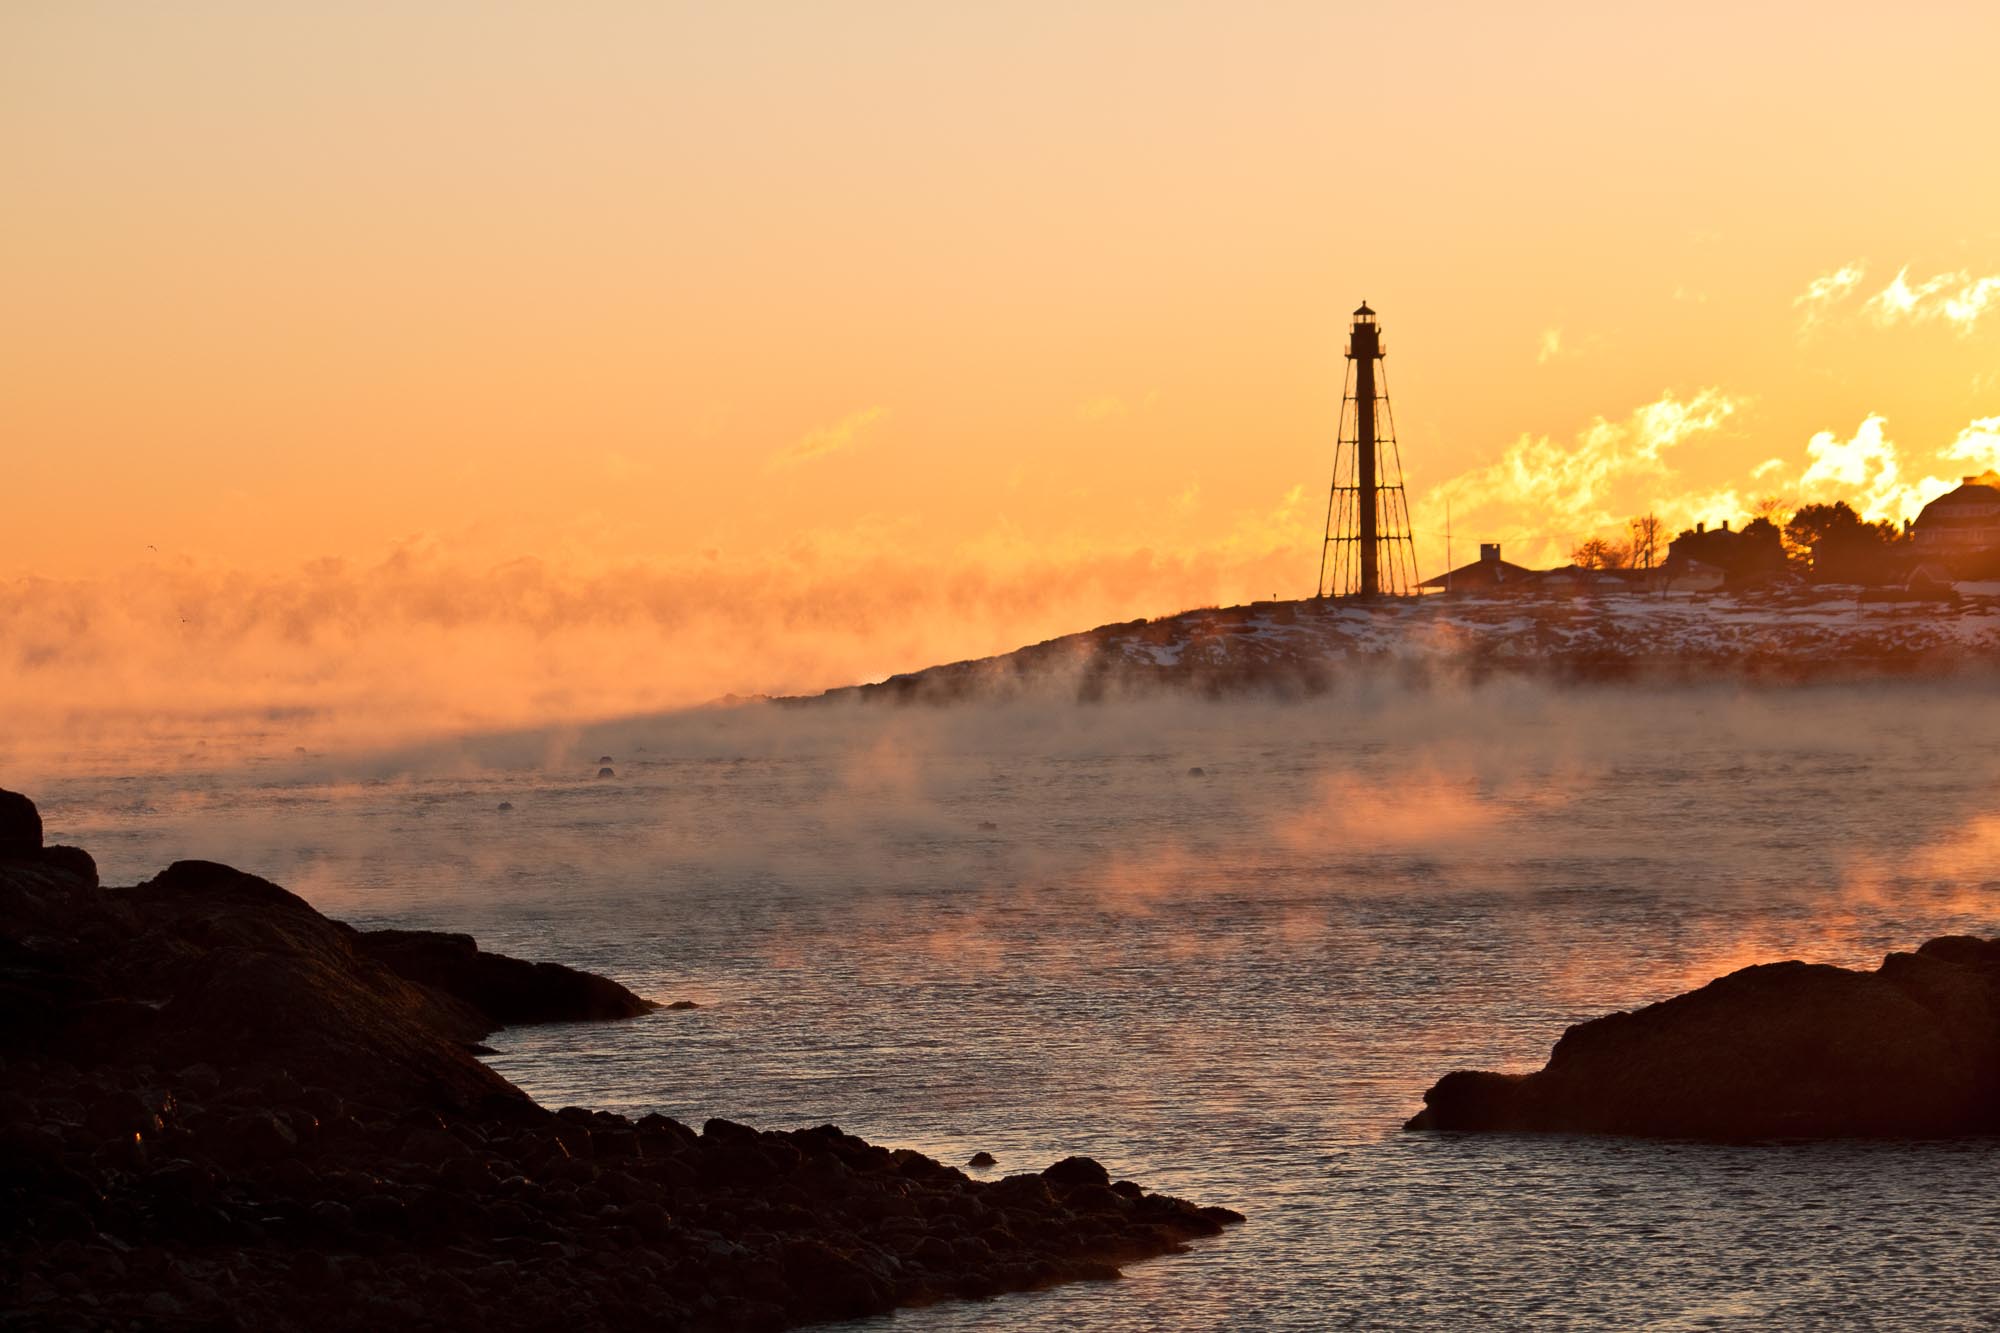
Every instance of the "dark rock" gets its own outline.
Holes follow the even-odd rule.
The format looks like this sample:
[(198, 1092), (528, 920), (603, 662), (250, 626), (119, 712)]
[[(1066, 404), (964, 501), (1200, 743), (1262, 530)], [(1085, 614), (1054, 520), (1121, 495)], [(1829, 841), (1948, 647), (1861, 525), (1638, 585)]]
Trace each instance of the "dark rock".
[[(699, 1137), (692, 1128), (674, 1119), (653, 1113), (649, 1113), (638, 1120), (635, 1125), (642, 1133), (656, 1140), (663, 1140), (677, 1148), (688, 1147), (699, 1143)], [(655, 1151), (649, 1149), (649, 1155), (658, 1155)]]
[(650, 1005), (602, 978), (482, 953), (468, 936), (358, 931), (327, 919), (282, 887), (211, 862), (181, 862), (135, 888), (79, 893), (78, 863), (32, 856), (0, 859), (0, 1213), (11, 1301), (37, 1328), (229, 1328), (478, 1327), (496, 1333), (552, 1328), (770, 1329), (1117, 1273), (1116, 1264), (1178, 1250), (1236, 1215), (1105, 1182), (1102, 1167), (1081, 1158), (988, 1184), (918, 1152), (873, 1146), (831, 1125), (779, 1134), (716, 1118), (700, 1132), (660, 1114), (633, 1120), (582, 1107), (545, 1111), (467, 1052), (496, 1022), (641, 1012)]
[(798, 1294), (792, 1306), (795, 1314), (816, 1322), (860, 1318), (892, 1309), (895, 1303), (882, 1282), (851, 1255), (817, 1239), (800, 1239), (784, 1245), (780, 1263), (786, 1283)]
[(612, 767), (606, 766), (599, 768), (596, 776), (601, 779), (608, 778), (613, 778), (616, 776), (615, 771)]
[(704, 1123), (701, 1133), (704, 1140), (738, 1143), (753, 1143), (758, 1137), (758, 1131), (749, 1126), (721, 1118), (711, 1118)]
[(601, 765), (609, 765), (615, 762), (613, 757), (609, 755), (601, 755), (597, 762)]
[(977, 1169), (991, 1168), (997, 1164), (997, 1160), (991, 1153), (982, 1150), (974, 1154), (967, 1162), (967, 1166)]
[(59, 1199), (48, 1203), (42, 1211), (41, 1220), (42, 1230), (54, 1239), (91, 1239), (97, 1235), (94, 1221), (88, 1210), (73, 1200)]
[(696, 1009), (700, 1007), (697, 1003), (689, 1000), (678, 1000), (669, 1004), (665, 1007), (672, 1011), (684, 1011)]
[(213, 1065), (202, 1063), (187, 1066), (179, 1071), (175, 1078), (192, 1095), (199, 1097), (213, 1094), (220, 1088), (220, 1076)]
[(659, 1007), (609, 979), (558, 964), (530, 962), (480, 950), (470, 935), (427, 931), (380, 930), (356, 933), (356, 944), (362, 953), (403, 978), (434, 989), (473, 1007), (491, 1027), (549, 1022), (596, 1021), (634, 1017)]
[(41, 864), (58, 873), (74, 879), (80, 887), (91, 889), (99, 887), (99, 875), (94, 859), (86, 850), (72, 846), (56, 845), (42, 848), (39, 859)]
[(1130, 1204), (1130, 1200), (1110, 1189), (1108, 1184), (1080, 1183), (1069, 1186), (1063, 1201), (1071, 1208), (1081, 1212), (1092, 1213), (1113, 1212)]
[(1005, 1206), (1036, 1210), (1049, 1209), (1054, 1203), (1054, 1197), (1044, 1176), (1039, 1173), (1025, 1173), (1005, 1177), (989, 1187), (993, 1199)]
[[(353, 1211), (349, 1206), (335, 1200), (323, 1199), (312, 1204), (309, 1213), (314, 1223), (326, 1233), (336, 1237), (345, 1236), (354, 1226)], [(315, 1285), (325, 1285), (321, 1282)]]
[(1891, 954), (1875, 973), (1791, 961), (1746, 968), (1668, 1001), (1578, 1025), (1565, 1032), (1542, 1070), (1527, 1075), (1461, 1071), (1447, 1075), (1425, 1094), (1426, 1108), (1407, 1125), (1412, 1129), (1576, 1132), (1726, 1140), (1840, 1136), (1919, 1137), (2000, 1132), (2000, 942), (1957, 937), (1932, 941), (1914, 954)]
[(436, 1165), (471, 1158), (471, 1151), (462, 1142), (450, 1134), (438, 1129), (420, 1128), (412, 1131), (404, 1140), (399, 1155), (405, 1159)]
[(1197, 766), (1192, 766), (1187, 771), (1187, 776), (1194, 777), (1206, 777), (1204, 768)]
[(267, 1162), (284, 1156), (298, 1149), (298, 1136), (286, 1121), (267, 1111), (258, 1111), (232, 1118), (222, 1129), (222, 1138), (215, 1144), (221, 1154), (238, 1162)]
[(510, 812), (514, 809), (512, 802), (503, 800), (497, 804), (496, 808), (497, 812), (503, 813)]
[(1042, 1177), (1053, 1185), (1089, 1185), (1110, 1186), (1110, 1176), (1104, 1167), (1092, 1158), (1073, 1156), (1061, 1160), (1042, 1171)]
[(400, 1198), (386, 1193), (376, 1193), (357, 1198), (352, 1209), (352, 1218), (357, 1229), (378, 1233), (401, 1234), (409, 1229), (409, 1210)]
[(274, 884), (212, 862), (178, 862), (147, 883), (102, 895), (147, 933), (106, 966), (106, 985), (166, 998), (145, 1037), (145, 1057), (171, 1066), (204, 1063), (246, 1072), (261, 1065), (260, 1079), (279, 1078), (259, 1096), (296, 1096), (301, 1089), (285, 1068), (311, 1070), (316, 1084), (369, 1092), (401, 1104), (438, 1102), (467, 1107), (493, 1100), (526, 1101), (518, 1091), (464, 1052), (463, 1043), (491, 1027), (483, 1015), (453, 998), (412, 984), (357, 951), (355, 930), (320, 915), (301, 899)]
[(111, 1090), (103, 1093), (93, 1100), (86, 1112), (86, 1124), (95, 1133), (104, 1138), (126, 1138), (156, 1134), (163, 1126), (160, 1102), (126, 1090)]
[[(318, 1250), (303, 1250), (292, 1258), (288, 1276), (292, 1284), (309, 1293), (323, 1292), (340, 1284), (345, 1275), (337, 1262)], [(313, 1206), (314, 1217), (328, 1219), (330, 1228), (337, 1234), (344, 1234), (351, 1226), (351, 1212), (341, 1204), (326, 1202)]]
[(21, 793), (0, 789), (0, 857), (34, 857), (41, 851), (43, 843), (43, 827), (38, 809), (32, 800)]

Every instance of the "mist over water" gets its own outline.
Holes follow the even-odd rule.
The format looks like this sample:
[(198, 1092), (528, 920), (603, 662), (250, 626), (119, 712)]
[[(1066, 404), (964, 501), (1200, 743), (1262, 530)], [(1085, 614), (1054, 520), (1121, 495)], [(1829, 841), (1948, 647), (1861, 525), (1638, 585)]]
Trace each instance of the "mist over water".
[(220, 859), (275, 879), (356, 924), (468, 929), (490, 948), (602, 970), (655, 998), (703, 1005), (620, 1024), (503, 1031), (493, 1064), (543, 1101), (786, 1127), (824, 1122), (959, 1163), (984, 1148), (1005, 1173), (1082, 1151), (1150, 1187), (1242, 1209), (1251, 1221), (1188, 1255), (1136, 1267), (1129, 1281), (900, 1314), (911, 1327), (1294, 1327), (1490, 1322), (1551, 1327), (1978, 1324), (2000, 1221), (1983, 1185), (2000, 1156), (1991, 1144), (1745, 1148), (1401, 1134), (1425, 1087), (1453, 1067), (1534, 1068), (1568, 1023), (1663, 998), (1742, 964), (1790, 957), (1863, 966), (1943, 932), (1997, 933), (2000, 729), (1986, 680), (1784, 688), (1550, 688), (1518, 681), (1418, 691), (1367, 683), (1309, 702), (1134, 700), (1087, 706), (1048, 699), (948, 708), (750, 706), (350, 754), (297, 753), (277, 734), (203, 767), (118, 773), (101, 750), (6, 780), (35, 794), (55, 839), (89, 847), (111, 883), (131, 882), (182, 856)]

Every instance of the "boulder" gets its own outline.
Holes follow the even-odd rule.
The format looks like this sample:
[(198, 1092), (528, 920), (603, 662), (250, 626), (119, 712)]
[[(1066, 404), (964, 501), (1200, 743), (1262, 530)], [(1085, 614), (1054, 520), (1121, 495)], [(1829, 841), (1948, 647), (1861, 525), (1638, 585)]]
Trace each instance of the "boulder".
[(224, 1085), (239, 1085), (258, 1069), (291, 1070), (313, 1084), (389, 1105), (435, 1100), (456, 1106), (527, 1099), (464, 1051), (464, 1043), (491, 1029), (483, 1014), (460, 1001), (409, 982), (354, 950), (351, 931), (275, 884), (211, 862), (183, 861), (136, 887), (79, 894), (78, 887), (95, 881), (80, 853), (0, 861), (0, 992), (10, 1011), (0, 1046), (59, 1058), (173, 1069), (204, 1065), (220, 1071)]
[(361, 953), (405, 979), (437, 990), (475, 1009), (491, 1028), (534, 1023), (608, 1020), (635, 1017), (660, 1007), (607, 978), (558, 964), (531, 962), (480, 950), (472, 936), (460, 933), (401, 930), (358, 931), (354, 939)]
[(0, 790), (0, 862), (8, 863), (15, 885), (33, 884), (38, 887), (97, 888), (99, 881), (94, 858), (81, 848), (66, 846), (44, 846), (44, 829), (39, 810), (29, 797), (14, 791)]
[(38, 809), (32, 800), (21, 793), (0, 789), (0, 857), (32, 857), (40, 853), (43, 843), (43, 827)]
[(100, 883), (97, 867), (93, 857), (84, 849), (72, 846), (57, 845), (42, 848), (39, 859), (43, 867), (73, 879), (80, 888), (96, 889)]
[(1110, 1186), (1110, 1176), (1106, 1169), (1094, 1159), (1080, 1156), (1070, 1156), (1059, 1161), (1042, 1171), (1043, 1178), (1053, 1184), (1074, 1186), (1087, 1185)]
[(1413, 1130), (1592, 1133), (1719, 1140), (1838, 1137), (1927, 1137), (2000, 1131), (2000, 942), (1957, 937), (1933, 940), (1915, 953), (1894, 953), (1873, 973), (1793, 961), (1748, 967), (1667, 1001), (1573, 1026), (1558, 1040), (1545, 1067), (1533, 1073), (1453, 1072), (1425, 1093), (1425, 1109), (1407, 1124)]

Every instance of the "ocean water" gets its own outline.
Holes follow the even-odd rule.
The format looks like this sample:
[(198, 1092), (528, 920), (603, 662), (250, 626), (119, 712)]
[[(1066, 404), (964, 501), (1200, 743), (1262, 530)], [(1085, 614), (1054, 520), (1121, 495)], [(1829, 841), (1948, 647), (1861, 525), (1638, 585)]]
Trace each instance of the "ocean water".
[(1126, 1280), (899, 1313), (897, 1328), (1988, 1328), (2000, 1297), (2000, 1144), (1708, 1146), (1533, 1137), (1444, 1137), (1401, 1132), (1431, 1081), (1452, 1068), (1534, 1068), (1568, 1023), (1669, 996), (1744, 963), (1793, 957), (1863, 966), (1943, 932), (2000, 933), (2000, 718), (1988, 680), (1836, 686), (1403, 689), (1383, 683), (1300, 703), (1022, 701), (946, 709), (754, 707), (423, 744), (370, 755), (298, 754), (275, 732), (194, 746), (130, 772), (103, 751), (10, 781), (40, 799), (52, 836), (92, 848), (110, 882), (129, 882), (180, 856), (219, 858), (276, 879), (356, 924), (466, 929), (490, 948), (602, 970), (655, 998), (701, 1004), (628, 1022), (502, 1031), (493, 1064), (544, 1102), (791, 1127), (825, 1122), (955, 1163), (986, 1149), (1004, 1174), (1085, 1152), (1120, 1176), (1249, 1215), (1224, 1237), (1131, 1269)]

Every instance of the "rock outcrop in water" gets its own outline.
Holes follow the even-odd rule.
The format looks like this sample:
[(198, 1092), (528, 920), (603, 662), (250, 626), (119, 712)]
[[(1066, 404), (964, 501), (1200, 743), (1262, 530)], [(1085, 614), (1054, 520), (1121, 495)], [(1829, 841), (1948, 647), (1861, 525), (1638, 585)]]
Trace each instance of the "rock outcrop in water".
[(491, 1029), (506, 1026), (553, 1022), (614, 1020), (633, 1017), (661, 1006), (606, 978), (553, 963), (525, 961), (480, 950), (468, 934), (405, 930), (355, 931), (353, 941), (359, 952), (405, 979), (422, 984), (473, 1007)]
[(762, 1329), (887, 1311), (901, 1305), (1116, 1275), (1116, 1264), (1178, 1250), (1240, 1217), (1141, 1190), (1085, 1158), (983, 1184), (917, 1153), (874, 1147), (832, 1126), (776, 1134), (713, 1119), (700, 1132), (666, 1117), (627, 1118), (575, 1108), (549, 1113), (471, 1055), (472, 1043), (501, 1023), (639, 1015), (654, 1006), (602, 977), (483, 953), (465, 935), (353, 931), (273, 883), (213, 863), (181, 862), (135, 888), (99, 890), (94, 867), (42, 845), (40, 819), (27, 799), (0, 792), (0, 1317), (33, 1328), (198, 1328)]
[(1556, 1044), (1544, 1069), (1527, 1075), (1464, 1071), (1446, 1075), (1425, 1094), (1426, 1108), (1408, 1123), (1409, 1130), (1560, 1132), (1725, 1140), (1819, 1137), (1929, 1137), (2000, 1132), (2000, 941), (1945, 936), (1911, 953), (1892, 953), (1874, 973), (1792, 961), (1745, 968), (1671, 1000), (1572, 1026)]

